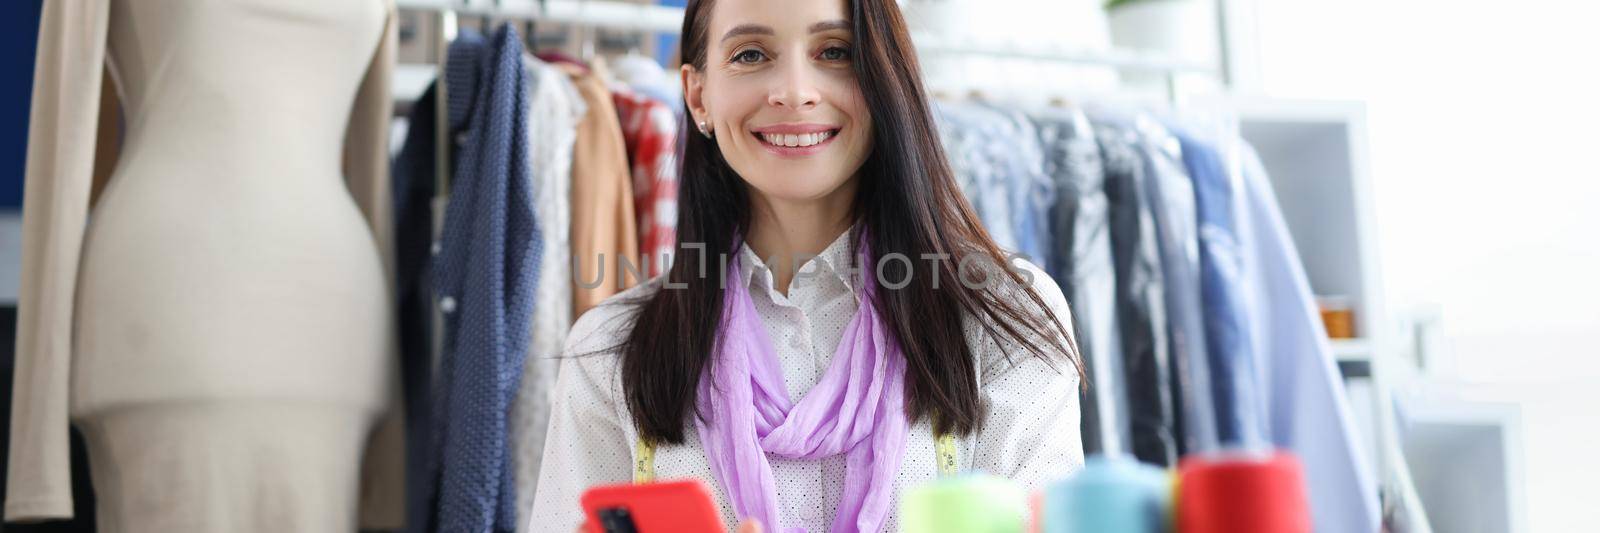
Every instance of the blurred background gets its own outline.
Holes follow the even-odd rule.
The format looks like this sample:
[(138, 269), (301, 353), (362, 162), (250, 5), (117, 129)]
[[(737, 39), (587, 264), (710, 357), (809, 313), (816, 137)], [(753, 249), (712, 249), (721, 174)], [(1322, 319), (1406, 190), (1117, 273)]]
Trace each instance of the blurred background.
[[(1272, 175), (1278, 200), (1327, 323), (1364, 454), (1389, 506), (1398, 490), (1413, 493), (1433, 531), (1515, 532), (1592, 530), (1600, 515), (1588, 496), (1600, 464), (1600, 347), (1600, 150), (1600, 60), (1599, 4), (1567, 1), (1321, 0), (907, 0), (900, 2), (916, 38), (930, 92), (938, 98), (1040, 103), (1108, 103), (1212, 118), (1251, 142)], [(0, 330), (8, 391), (20, 248), (20, 210), (39, 0), (15, 0), (0, 7), (0, 228)], [(533, 18), (531, 47), (564, 50), (581, 58), (645, 56), (674, 73), (680, 1), (642, 2), (656, 10), (616, 11), (627, 23), (584, 21), (627, 2), (549, 0), (543, 9), (566, 15)], [(498, 23), (523, 3), (402, 1), (402, 49), (395, 83), (399, 115), (436, 73), (439, 9), (458, 8), (463, 28)], [(400, 121), (393, 141), (406, 135)]]

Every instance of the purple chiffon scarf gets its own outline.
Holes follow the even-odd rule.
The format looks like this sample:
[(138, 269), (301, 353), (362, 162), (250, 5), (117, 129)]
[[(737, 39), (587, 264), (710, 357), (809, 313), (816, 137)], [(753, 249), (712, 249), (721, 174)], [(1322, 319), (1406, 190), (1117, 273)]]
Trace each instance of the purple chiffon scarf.
[[(872, 299), (877, 288), (869, 267), (861, 269), (863, 294), (858, 311), (846, 327), (829, 367), (819, 381), (796, 403), (787, 394), (777, 353), (741, 277), (741, 254), (736, 254), (728, 268), (721, 325), (713, 363), (698, 385), (697, 404), (705, 419), (696, 416), (697, 431), (712, 471), (741, 519), (759, 519), (769, 531), (804, 532), (803, 527), (782, 528), (774, 474), (766, 454), (795, 459), (817, 460), (838, 454), (845, 454), (846, 475), (838, 510), (829, 532), (879, 532), (891, 510), (892, 494), (904, 451), (909, 426), (904, 410), (904, 357), (887, 325), (881, 321)], [(862, 245), (862, 258), (871, 258), (867, 245)]]

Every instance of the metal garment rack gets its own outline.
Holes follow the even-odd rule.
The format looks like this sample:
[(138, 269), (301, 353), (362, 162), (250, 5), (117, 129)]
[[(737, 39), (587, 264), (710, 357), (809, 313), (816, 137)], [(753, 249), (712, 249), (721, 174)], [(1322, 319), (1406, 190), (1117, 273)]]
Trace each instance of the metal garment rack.
[(535, 21), (626, 30), (675, 34), (680, 32), (684, 9), (679, 7), (629, 3), (612, 0), (395, 0), (396, 8), (404, 10), (452, 12), (465, 16), (481, 16), (506, 20)]

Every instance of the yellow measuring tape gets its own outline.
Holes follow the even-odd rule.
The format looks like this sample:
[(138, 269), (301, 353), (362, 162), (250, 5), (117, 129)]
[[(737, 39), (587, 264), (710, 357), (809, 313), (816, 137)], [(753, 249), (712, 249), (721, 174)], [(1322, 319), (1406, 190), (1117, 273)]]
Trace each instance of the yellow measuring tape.
[[(953, 476), (959, 473), (957, 440), (949, 434), (935, 435), (935, 443), (936, 461), (938, 472), (941, 477)], [(654, 466), (655, 448), (653, 444), (640, 439), (636, 442), (634, 463), (633, 482), (639, 484), (654, 482), (656, 478)]]
[(653, 482), (656, 478), (654, 468), (654, 464), (655, 446), (641, 439), (636, 444), (633, 481), (636, 484), (641, 484)]
[(959, 473), (959, 466), (957, 460), (957, 444), (955, 438), (949, 434), (935, 435), (935, 449), (939, 475), (943, 477), (953, 476)]

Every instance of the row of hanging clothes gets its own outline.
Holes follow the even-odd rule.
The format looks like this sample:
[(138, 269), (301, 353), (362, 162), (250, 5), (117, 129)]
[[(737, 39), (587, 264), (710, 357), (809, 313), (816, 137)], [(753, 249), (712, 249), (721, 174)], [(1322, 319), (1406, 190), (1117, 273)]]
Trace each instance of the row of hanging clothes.
[[(676, 240), (676, 139), (683, 131), (676, 80), (652, 60), (635, 56), (608, 65), (550, 53), (529, 54), (514, 28), (506, 24), (488, 37), (466, 29), (449, 46), (445, 73), (411, 107), (408, 132), (393, 167), (403, 377), (407, 418), (407, 523), (413, 531), (527, 531), (558, 357), (573, 319), (606, 297), (664, 271)], [(1287, 449), (1303, 461), (1317, 531), (1370, 531), (1377, 522), (1377, 496), (1360, 457), (1333, 358), (1306, 278), (1258, 156), (1233, 133), (1198, 134), (1171, 116), (1136, 110), (939, 101), (934, 109), (942, 143), (964, 192), (998, 243), (1045, 267), (1066, 293), (1091, 380), (1082, 416), (1084, 449), (1170, 467), (1192, 452)], [(625, 275), (623, 264), (639, 267), (640, 276)]]
[(662, 272), (676, 238), (676, 137), (681, 129), (675, 81), (654, 61), (634, 53), (616, 60), (586, 62), (558, 52), (532, 53), (510, 23), (487, 35), (464, 27), (448, 47), (444, 71), (412, 105), (393, 170), (398, 298), (404, 403), (407, 416), (407, 525), (411, 531), (526, 531), (540, 464), (558, 358), (573, 320), (607, 297)]
[(1086, 454), (1129, 455), (1147, 463), (1173, 468), (1187, 454), (1287, 451), (1302, 461), (1316, 531), (1369, 532), (1378, 526), (1378, 491), (1360, 453), (1342, 382), (1312, 292), (1261, 158), (1227, 121), (1119, 106), (1013, 105), (980, 101), (936, 101), (934, 107), (942, 142), (962, 188), (996, 242), (1042, 266), (1060, 285), (1072, 310), (1077, 341), (1088, 368), (1090, 388), (1082, 403), (1082, 432)]

